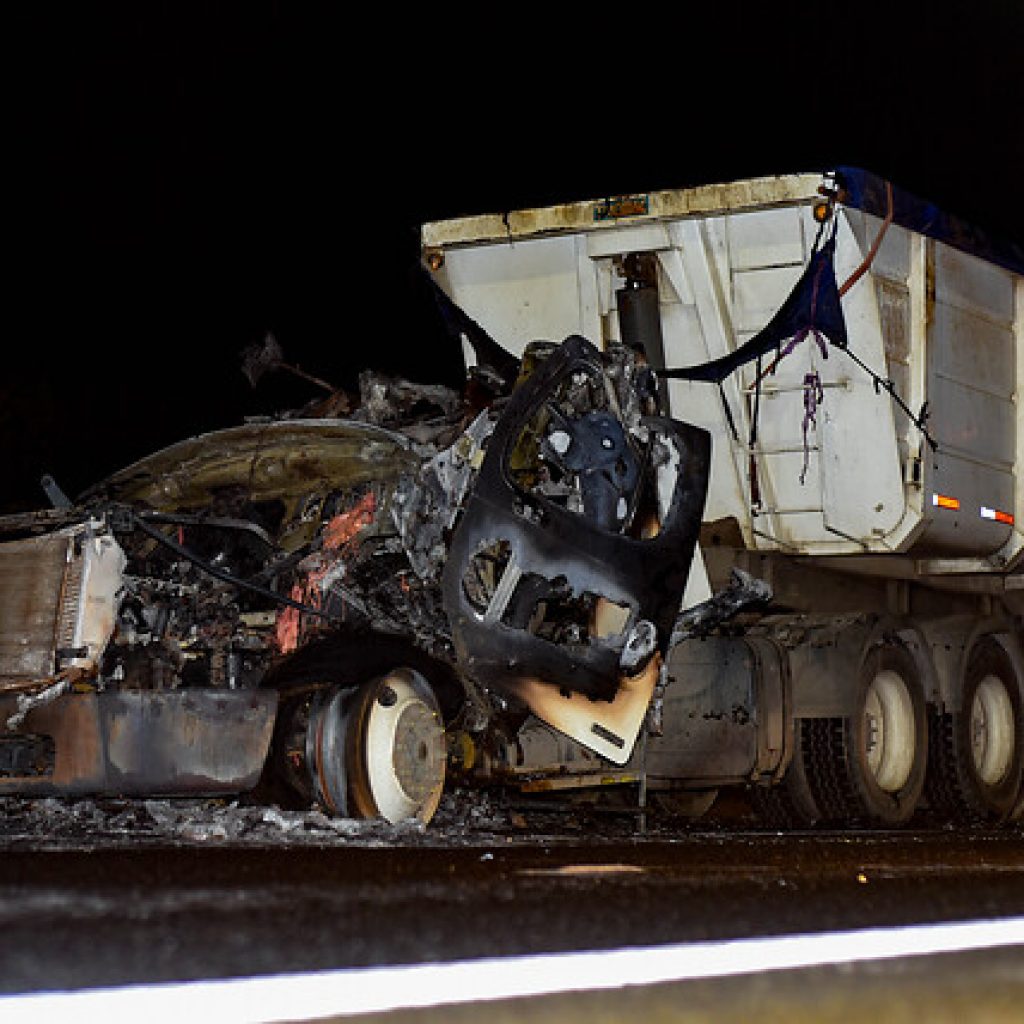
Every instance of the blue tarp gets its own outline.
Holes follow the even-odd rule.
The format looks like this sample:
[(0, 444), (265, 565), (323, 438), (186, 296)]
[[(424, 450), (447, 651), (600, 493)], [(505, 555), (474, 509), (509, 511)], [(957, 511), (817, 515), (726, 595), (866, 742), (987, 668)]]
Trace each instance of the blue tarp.
[(710, 382), (721, 382), (727, 375), (746, 363), (772, 352), (780, 356), (809, 335), (816, 337), (827, 357), (820, 335), (844, 349), (848, 345), (847, 336), (833, 264), (834, 237), (829, 237), (825, 243), (815, 250), (801, 276), (786, 299), (765, 327), (736, 350), (715, 360), (695, 366), (657, 371), (663, 378)]
[[(934, 204), (893, 185), (893, 222), (972, 254), (1024, 276), (1024, 245), (1019, 241), (998, 238), (958, 217), (941, 210)], [(841, 197), (842, 203), (884, 219), (888, 208), (886, 179), (859, 168), (841, 167), (836, 170), (836, 180), (846, 194)]]

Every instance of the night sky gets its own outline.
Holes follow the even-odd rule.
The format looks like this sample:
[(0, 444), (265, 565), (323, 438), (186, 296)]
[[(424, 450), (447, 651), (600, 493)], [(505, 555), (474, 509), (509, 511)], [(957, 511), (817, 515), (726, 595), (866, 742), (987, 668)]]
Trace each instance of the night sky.
[(348, 388), (364, 366), (421, 380), (454, 379), (458, 359), (417, 284), (418, 228), (423, 220), (847, 164), (868, 168), (1005, 238), (1024, 240), (1024, 4), (1009, 1), (960, 5), (959, 16), (935, 5), (852, 5), (827, 20), (816, 5), (749, 4), (675, 5), (676, 14), (629, 6), (559, 16), (549, 7), (493, 7), (478, 15), (436, 4), (409, 13), (397, 5), (174, 3), (39, 5), (8, 19), (6, 189), (7, 317), (0, 382), (0, 512), (43, 505), (39, 476), (50, 471), (71, 494), (139, 456), (188, 435), (302, 403), (317, 393), (282, 374), (254, 391), (240, 372), (240, 351), (273, 330), (290, 362)]

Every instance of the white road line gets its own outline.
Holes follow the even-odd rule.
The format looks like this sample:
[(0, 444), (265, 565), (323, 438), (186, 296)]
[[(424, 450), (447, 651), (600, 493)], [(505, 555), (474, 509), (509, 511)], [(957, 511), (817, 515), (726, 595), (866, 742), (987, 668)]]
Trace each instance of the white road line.
[(148, 1024), (167, 1021), (261, 1024), (485, 1001), (700, 979), (1024, 945), (1024, 917), (1002, 919), (623, 949), (618, 950), (538, 955), (406, 966), (354, 969), (275, 976), (0, 996), (0, 1020), (6, 1024), (72, 1021), (142, 1021)]

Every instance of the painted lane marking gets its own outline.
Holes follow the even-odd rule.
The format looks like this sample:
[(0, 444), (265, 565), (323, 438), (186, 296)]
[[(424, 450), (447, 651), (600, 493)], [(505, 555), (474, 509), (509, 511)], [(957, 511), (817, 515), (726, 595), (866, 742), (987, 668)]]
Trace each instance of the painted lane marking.
[(5, 1024), (94, 1020), (145, 1020), (150, 1024), (164, 1020), (217, 1021), (221, 1024), (263, 1024), (526, 997), (713, 978), (1024, 945), (1024, 917), (1002, 919), (598, 951), (538, 955), (392, 967), (354, 969), (286, 975), (0, 996), (0, 1018)]

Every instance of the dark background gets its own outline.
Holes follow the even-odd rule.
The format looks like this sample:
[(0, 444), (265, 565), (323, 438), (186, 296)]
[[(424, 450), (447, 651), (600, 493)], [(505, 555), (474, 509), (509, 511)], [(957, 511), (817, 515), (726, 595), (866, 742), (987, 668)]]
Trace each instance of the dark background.
[(417, 284), (418, 228), (423, 220), (847, 164), (866, 167), (1007, 239), (1024, 239), (1024, 4), (1010, 0), (956, 5), (958, 14), (932, 4), (835, 7), (770, 3), (591, 8), (560, 15), (555, 5), (470, 8), (245, 3), (36, 5), (8, 20), (5, 217), (7, 262), (0, 396), (0, 512), (42, 505), (39, 476), (50, 471), (71, 495), (127, 462), (184, 436), (302, 403), (317, 393), (282, 374), (253, 390), (240, 372), (240, 351), (272, 329), (291, 363), (348, 388), (364, 366), (423, 380), (453, 379), (458, 359)]

